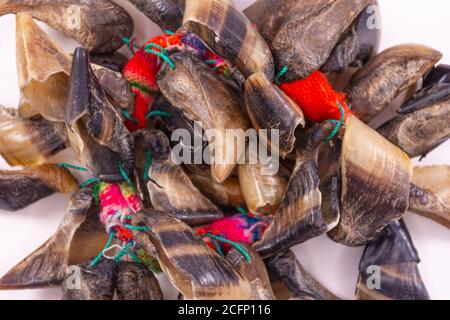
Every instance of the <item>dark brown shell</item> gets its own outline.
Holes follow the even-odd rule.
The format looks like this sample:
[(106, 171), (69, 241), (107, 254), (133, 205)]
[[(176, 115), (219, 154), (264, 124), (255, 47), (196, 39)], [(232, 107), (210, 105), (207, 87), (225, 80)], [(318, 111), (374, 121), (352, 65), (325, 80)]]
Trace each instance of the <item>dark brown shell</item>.
[(267, 43), (271, 43), (283, 22), (284, 22), (289, 15), (289, 13), (299, 1), (297, 0), (257, 0), (250, 6), (243, 11), (249, 20), (254, 24), (261, 35), (266, 41)]
[[(227, 129), (241, 129), (245, 132), (249, 127), (249, 121), (242, 109), (239, 101), (228, 85), (217, 76), (207, 65), (191, 54), (181, 52), (170, 55), (175, 67), (173, 71), (167, 63), (162, 67), (158, 75), (158, 84), (165, 97), (176, 107), (183, 111), (188, 118), (201, 123), (204, 131), (213, 129), (218, 136), (216, 140), (210, 137), (212, 163), (211, 167), (212, 177), (218, 182), (223, 182), (230, 176), (238, 161), (245, 152), (245, 146), (227, 143), (226, 134)], [(219, 154), (230, 156), (229, 158), (215, 161)]]
[(336, 222), (325, 221), (322, 212), (322, 195), (319, 189), (319, 179), (317, 163), (317, 154), (320, 143), (325, 140), (332, 130), (333, 125), (329, 123), (325, 123), (324, 125), (313, 128), (303, 135), (299, 145), (295, 167), (289, 182), (279, 210), (271, 223), (260, 240), (254, 246), (259, 254), (264, 258), (288, 249), (296, 245), (322, 234), (329, 230), (329, 225)]
[(142, 265), (130, 262), (121, 261), (117, 267), (117, 271), (116, 290), (119, 300), (163, 300), (163, 295), (157, 279), (151, 271)]
[(109, 68), (92, 63), (93, 71), (105, 93), (106, 93), (107, 97), (116, 109), (121, 110), (125, 110), (132, 114), (134, 113), (135, 103), (135, 99), (132, 94), (131, 86), (129, 83), (120, 72), (114, 71)]
[(78, 190), (78, 183), (68, 170), (54, 165), (44, 165), (15, 171), (0, 170), (0, 209), (10, 211), (16, 211), (26, 207), (56, 192), (67, 194), (72, 193)]
[(105, 54), (97, 55), (91, 55), (91, 61), (92, 63), (109, 69), (116, 72), (122, 72), (123, 69), (129, 60), (127, 56), (117, 51), (114, 52)]
[(313, 72), (321, 68), (323, 64), (327, 61), (336, 45), (348, 29), (354, 22), (363, 10), (370, 2), (370, 0), (305, 0), (298, 2), (296, 6), (289, 12), (286, 19), (279, 29), (271, 45), (276, 68), (278, 72), (284, 67), (289, 67), (288, 71), (283, 78), (288, 82), (306, 78)]
[[(403, 221), (395, 221), (388, 225), (383, 231), (374, 241), (367, 245), (360, 264), (360, 275), (357, 286), (356, 297), (360, 300), (430, 300), (429, 295), (420, 275), (418, 268), (418, 264), (420, 261), (417, 251), (413, 244), (411, 237)], [(371, 283), (371, 276), (378, 276), (373, 272), (374, 268), (379, 268), (379, 272), (380, 279), (379, 288), (369, 288), (376, 283)]]
[(129, 0), (136, 8), (147, 16), (151, 20), (155, 23), (163, 30), (167, 30), (176, 31), (181, 27), (183, 19), (183, 14), (184, 8), (179, 5), (173, 0)]
[[(63, 295), (62, 300), (113, 300), (116, 278), (115, 270), (116, 266), (114, 261), (109, 259), (102, 259), (98, 264), (93, 267), (89, 267), (93, 260), (94, 259), (89, 259), (76, 266), (71, 266), (67, 273), (62, 286)], [(78, 277), (78, 279), (73, 279), (74, 277)]]
[(322, 66), (321, 70), (326, 73), (341, 73), (345, 71), (350, 67), (362, 67), (371, 58), (376, 54), (380, 45), (381, 35), (381, 26), (373, 19), (380, 19), (377, 15), (378, 8), (378, 4), (376, 0), (372, 0), (370, 4), (364, 8), (359, 16), (353, 24), (345, 37), (337, 44), (326, 63)]
[(165, 212), (190, 225), (195, 225), (206, 224), (218, 219), (223, 218), (223, 213), (206, 197), (195, 187), (182, 167), (171, 160), (171, 150), (167, 136), (163, 133), (159, 131), (147, 131), (146, 133), (142, 133), (142, 137), (145, 141), (146, 151), (150, 151), (152, 155), (152, 161), (148, 171), (149, 180), (145, 182), (148, 190), (151, 205), (154, 209)]
[[(268, 143), (280, 156), (284, 158), (293, 151), (295, 140), (295, 130), (299, 127), (305, 127), (305, 119), (300, 107), (277, 87), (262, 73), (255, 73), (248, 78), (245, 87), (245, 98), (247, 110), (253, 126), (257, 130), (268, 130)], [(279, 134), (279, 142), (272, 143), (270, 140), (271, 130), (278, 130)]]
[(268, 258), (265, 262), (270, 275), (273, 282), (281, 282), (287, 290), (289, 297), (283, 297), (287, 299), (289, 298), (297, 300), (340, 300), (338, 298), (321, 284), (305, 270), (291, 250), (277, 253), (275, 256)]
[(256, 252), (253, 248), (243, 243), (238, 244), (250, 255), (250, 261), (248, 262), (241, 252), (234, 247), (227, 253), (226, 258), (233, 267), (237, 271), (250, 282), (252, 293), (252, 300), (275, 300), (275, 296), (273, 292), (268, 274), (263, 260)]
[(378, 129), (378, 132), (407, 153), (410, 157), (425, 156), (434, 149), (446, 141), (450, 138), (450, 126), (448, 125), (450, 121), (450, 85), (438, 85), (419, 93), (410, 101), (404, 106), (409, 112), (401, 114)]
[(145, 210), (138, 213), (133, 220), (133, 224), (142, 227), (148, 227), (149, 231), (133, 231), (134, 238), (140, 246), (156, 257), (164, 272), (172, 283), (183, 295), (187, 299), (220, 299), (224, 300), (233, 299), (251, 299), (251, 284), (236, 271), (232, 267), (229, 262), (208, 247), (205, 243), (190, 227), (173, 217), (164, 213), (152, 210)]
[(32, 0), (3, 0), (0, 4), (0, 16), (11, 13), (26, 13), (71, 37), (78, 41), (82, 46), (94, 53), (104, 53), (113, 52), (123, 46), (122, 38), (131, 36), (134, 28), (133, 21), (130, 15), (123, 9), (112, 1), (104, 0), (40, 0), (38, 4)]
[(31, 119), (22, 119), (16, 114), (16, 110), (7, 109), (0, 105), (0, 154), (10, 166), (34, 166), (43, 164), (50, 158), (66, 148), (67, 138), (67, 133), (64, 124), (55, 122), (48, 121), (39, 116), (34, 117)]
[(235, 7), (232, 1), (228, 0), (187, 0), (183, 22), (184, 27), (190, 30), (196, 34), (211, 48), (221, 56), (231, 61), (246, 78), (255, 73), (260, 72), (265, 73), (270, 80), (274, 79), (274, 68), (272, 55), (268, 46), (264, 40), (248, 19)]
[(343, 244), (351, 246), (360, 246), (375, 238), (377, 234), (392, 221), (400, 219), (408, 209), (410, 186), (413, 168), (410, 158), (402, 151), (354, 116), (351, 116), (347, 121), (342, 145), (341, 160), (342, 191), (341, 196), (341, 216), (338, 226), (329, 233), (332, 239)]
[(67, 107), (66, 123), (68, 127), (69, 140), (81, 163), (89, 169), (91, 173), (102, 180), (111, 181), (122, 181), (123, 177), (118, 167), (121, 162), (125, 171), (130, 176), (134, 161), (133, 138), (124, 125), (123, 120), (108, 100), (104, 91), (101, 87), (89, 63), (87, 52), (79, 47), (75, 52), (73, 61), (70, 90)]
[(0, 279), (0, 289), (18, 289), (37, 288), (58, 285), (63, 281), (66, 272), (66, 268), (71, 264), (76, 264), (80, 263), (84, 260), (94, 256), (101, 251), (108, 238), (105, 231), (98, 218), (98, 207), (95, 206), (92, 200), (92, 189), (88, 187), (77, 192), (72, 198), (70, 202), (66, 213), (58, 229), (50, 239), (34, 252), (14, 267)]
[(376, 56), (362, 69), (355, 74), (347, 87), (346, 92), (348, 96), (348, 100), (352, 107), (352, 111), (363, 121), (367, 123), (372, 120), (388, 107), (393, 100), (403, 91), (409, 88), (413, 85), (437, 62), (441, 59), (442, 54), (434, 49), (421, 45), (399, 45), (386, 50)]

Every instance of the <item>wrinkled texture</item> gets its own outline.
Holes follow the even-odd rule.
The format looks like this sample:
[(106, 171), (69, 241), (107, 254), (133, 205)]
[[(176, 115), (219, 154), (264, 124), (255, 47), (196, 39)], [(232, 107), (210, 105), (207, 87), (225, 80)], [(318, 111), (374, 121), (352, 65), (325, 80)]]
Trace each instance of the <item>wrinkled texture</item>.
[(138, 300), (163, 300), (163, 294), (159, 285), (158, 281), (152, 272), (141, 264), (121, 261), (117, 267), (116, 291), (119, 300), (129, 300), (133, 301)]
[(278, 72), (285, 66), (289, 68), (287, 73), (283, 77), (285, 81), (289, 82), (305, 78), (315, 71), (320, 69), (330, 56), (334, 48), (346, 30), (350, 27), (371, 0), (302, 0), (289, 12), (286, 19), (279, 29), (271, 45), (276, 69)]
[(43, 165), (40, 166), (11, 171), (5, 170), (0, 170), (0, 209), (10, 211), (16, 211), (26, 207), (56, 192), (66, 194), (77, 191), (78, 187), (78, 182), (70, 173), (67, 169), (61, 168), (55, 165)]
[(265, 41), (251, 23), (239, 10), (235, 8), (232, 1), (228, 0), (187, 0), (183, 22), (183, 26), (195, 33), (213, 50), (220, 56), (231, 61), (247, 79), (252, 73), (262, 72), (271, 80), (274, 78), (274, 66), (271, 52)]
[(68, 36), (75, 39), (84, 47), (92, 53), (107, 53), (112, 52), (123, 46), (122, 38), (131, 36), (134, 27), (132, 18), (126, 11), (112, 1), (106, 0), (2, 0), (0, 3), (0, 16), (10, 13), (25, 13), (30, 15), (36, 19), (42, 21)]
[(218, 182), (224, 182), (231, 174), (236, 164), (245, 150), (242, 144), (237, 145), (226, 140), (226, 129), (241, 129), (245, 132), (249, 126), (249, 122), (242, 110), (238, 99), (230, 89), (208, 66), (192, 55), (185, 53), (176, 53), (170, 56), (176, 66), (174, 71), (165, 63), (158, 75), (158, 84), (165, 97), (176, 107), (182, 110), (189, 119), (200, 122), (204, 130), (212, 130), (206, 137), (210, 144), (212, 166), (211, 167), (212, 177)]
[(151, 20), (157, 24), (161, 29), (166, 30), (176, 31), (181, 27), (183, 18), (183, 12), (184, 8), (182, 8), (175, 1), (171, 0), (129, 0), (136, 8), (147, 16)]
[(434, 49), (421, 45), (404, 44), (392, 47), (375, 56), (366, 66), (355, 74), (351, 80), (346, 90), (352, 110), (363, 122), (368, 123), (385, 110), (396, 97), (403, 91), (409, 88), (413, 85), (438, 61), (442, 58), (442, 54)]

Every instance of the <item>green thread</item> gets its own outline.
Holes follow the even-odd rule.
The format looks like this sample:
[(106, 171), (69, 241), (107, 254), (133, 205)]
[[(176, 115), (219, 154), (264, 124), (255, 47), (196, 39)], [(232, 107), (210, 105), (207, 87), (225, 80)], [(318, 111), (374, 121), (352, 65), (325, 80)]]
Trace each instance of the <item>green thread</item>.
[(81, 167), (75, 166), (67, 163), (63, 163), (64, 162), (56, 164), (60, 167), (69, 169), (73, 169), (75, 170), (87, 172), (88, 170), (88, 169)]
[(286, 74), (289, 69), (288, 66), (286, 66), (282, 68), (280, 72), (279, 72), (275, 78), (275, 82), (277, 85), (281, 85), (281, 82), (278, 80), (285, 74)]
[[(140, 47), (138, 45), (133, 44), (134, 41), (127, 37), (122, 38), (122, 40), (125, 44), (126, 44), (128, 49), (133, 56), (135, 53), (133, 49), (140, 49)], [(132, 43), (133, 45), (132, 47)]]
[(165, 29), (164, 32), (169, 35), (173, 35), (176, 34), (172, 31), (168, 29)]
[(207, 237), (220, 242), (226, 243), (236, 248), (246, 259), (247, 263), (249, 263), (251, 262), (251, 258), (247, 251), (240, 245), (239, 244), (219, 236), (217, 236), (211, 233), (206, 233), (208, 234), (204, 234), (203, 237)]
[(93, 188), (92, 192), (92, 196), (98, 203), (100, 200), (100, 183), (96, 183)]
[(159, 110), (154, 110), (150, 112), (149, 112), (146, 116), (147, 119), (151, 119), (149, 118), (159, 116), (166, 117), (172, 117), (172, 115), (171, 113)]
[(119, 164), (118, 162), (120, 172), (125, 181), (127, 182), (130, 187), (134, 188), (133, 182), (132, 182), (130, 178), (125, 171), (123, 165), (123, 161), (119, 161)]
[(146, 159), (144, 173), (144, 181), (146, 181), (150, 180), (150, 169), (152, 162), (152, 153), (149, 147), (146, 152)]
[(128, 251), (127, 253), (133, 260), (139, 264), (143, 264), (143, 263), (132, 251)]
[(134, 243), (132, 242), (130, 242), (121, 249), (119, 253), (118, 253), (114, 259), (115, 263), (118, 264), (120, 262), (121, 258), (127, 254), (128, 249), (134, 245)]
[(93, 183), (97, 183), (101, 182), (101, 180), (97, 178), (91, 178), (87, 180), (81, 184), (80, 185), (80, 189), (81, 189)]
[(146, 51), (147, 50), (151, 50), (149, 49), (155, 48), (159, 49), (161, 53), (162, 53), (166, 56), (167, 56), (168, 58), (169, 54), (166, 49), (159, 45), (154, 43), (150, 43), (145, 46)]
[(142, 227), (140, 226), (128, 225), (124, 225), (125, 228), (128, 229), (136, 231), (144, 231), (142, 232), (150, 231), (151, 229), (151, 228), (143, 226)]
[(235, 209), (240, 212), (240, 213), (244, 215), (248, 215), (248, 211), (244, 208), (242, 207), (237, 208)]
[(336, 135), (339, 131), (345, 120), (345, 112), (343, 107), (341, 103), (338, 100), (338, 104), (340, 111), (341, 115), (341, 119), (339, 121), (335, 120), (329, 120), (329, 122), (337, 124), (335, 126), (335, 127), (331, 133), (328, 138), (325, 139), (325, 142), (328, 142), (332, 140)]
[(149, 95), (155, 94), (156, 93), (144, 85), (139, 83), (135, 81), (131, 81), (133, 82), (130, 82), (131, 87), (139, 90), (140, 91)]
[(130, 115), (130, 113), (126, 110), (122, 110), (122, 113), (127, 120), (134, 122), (138, 124), (139, 124), (139, 121), (137, 119)]
[(112, 228), (108, 242), (106, 244), (103, 249), (91, 263), (88, 268), (92, 268), (96, 266), (102, 258), (104, 253), (111, 245), (114, 240), (114, 231)]
[[(156, 55), (162, 59), (170, 66), (172, 70), (175, 70), (175, 66), (171, 59), (170, 58), (168, 53), (165, 49), (158, 45), (153, 43), (152, 43), (145, 45), (145, 52), (150, 53)], [(162, 51), (156, 51), (150, 48), (155, 47), (161, 50)]]
[(212, 240), (214, 245), (218, 253), (222, 256), (224, 256), (223, 252), (220, 246), (220, 245), (217, 240), (213, 239)]
[(215, 64), (217, 61), (217, 59), (213, 59), (211, 60), (206, 60), (205, 63), (208, 64)]

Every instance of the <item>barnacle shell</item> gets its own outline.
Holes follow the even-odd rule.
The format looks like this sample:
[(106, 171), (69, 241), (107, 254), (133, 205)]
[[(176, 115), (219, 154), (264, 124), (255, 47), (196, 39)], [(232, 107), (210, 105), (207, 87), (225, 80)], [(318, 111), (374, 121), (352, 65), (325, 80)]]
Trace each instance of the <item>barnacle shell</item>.
[(252, 293), (252, 300), (275, 300), (275, 296), (272, 290), (270, 280), (263, 260), (256, 252), (253, 248), (243, 243), (238, 243), (249, 255), (250, 259), (249, 263), (240, 251), (233, 246), (227, 254), (226, 258), (233, 267), (237, 271), (250, 282)]
[(10, 166), (34, 166), (43, 164), (50, 158), (66, 148), (67, 138), (66, 128), (64, 124), (48, 121), (38, 116), (31, 119), (22, 119), (16, 114), (16, 110), (13, 110), (0, 106), (0, 153)]
[[(20, 115), (26, 119), (39, 114), (50, 121), (59, 121), (64, 122), (66, 114), (66, 105), (69, 92), (72, 58), (66, 53), (35, 23), (31, 17), (25, 14), (18, 14), (16, 20), (17, 55), (18, 75), (21, 92), (21, 102), (19, 108)], [(111, 100), (117, 105), (125, 109), (130, 109), (130, 105), (133, 101), (129, 85), (120, 73), (98, 66), (93, 66), (101, 84)]]
[(322, 67), (321, 70), (326, 73), (341, 73), (347, 70), (349, 66), (356, 67), (361, 67), (371, 58), (376, 54), (380, 45), (381, 35), (381, 28), (374, 19), (380, 19), (376, 14), (378, 4), (376, 0), (372, 0), (370, 4), (365, 7), (353, 24), (347, 34), (336, 46), (327, 61)]
[(158, 75), (158, 83), (162, 92), (173, 105), (183, 111), (189, 119), (201, 122), (204, 130), (214, 130), (215, 137), (206, 135), (210, 143), (211, 158), (213, 162), (211, 169), (213, 178), (218, 182), (223, 182), (229, 177), (245, 150), (243, 144), (237, 144), (227, 138), (227, 129), (241, 129), (245, 132), (249, 126), (249, 122), (242, 110), (238, 100), (226, 84), (205, 64), (193, 55), (186, 53), (176, 53), (170, 56), (175, 65), (175, 70), (170, 69), (169, 65), (164, 65)]
[[(295, 130), (299, 127), (305, 127), (305, 119), (300, 107), (271, 82), (263, 73), (257, 73), (250, 76), (245, 85), (245, 98), (247, 110), (253, 126), (257, 130), (264, 129), (268, 131), (268, 144), (272, 146), (281, 157), (285, 157), (292, 152), (295, 142)], [(272, 142), (270, 138), (271, 130), (278, 130), (279, 141)]]
[(232, 268), (231, 264), (207, 246), (203, 240), (188, 226), (175, 218), (161, 212), (150, 210), (145, 210), (138, 213), (133, 220), (133, 224), (142, 227), (152, 227), (147, 231), (133, 231), (136, 241), (146, 250), (156, 257), (164, 272), (172, 283), (186, 299), (245, 299), (249, 300), (252, 296), (250, 282)]
[(119, 300), (163, 300), (163, 295), (157, 279), (151, 271), (142, 265), (132, 262), (121, 261), (117, 267), (116, 290)]
[(18, 14), (16, 18), (17, 38), (16, 42), (17, 62), (19, 83), (22, 95), (20, 111), (22, 116), (29, 116), (35, 114), (40, 114), (45, 118), (52, 121), (63, 121), (65, 116), (65, 107), (69, 90), (68, 75), (70, 74), (71, 64), (70, 57), (63, 52), (50, 38), (42, 29), (40, 29), (30, 16), (25, 14)]
[(78, 264), (84, 260), (97, 255), (102, 249), (107, 240), (107, 236), (98, 218), (98, 208), (93, 203), (92, 192), (92, 188), (86, 188), (77, 192), (72, 198), (70, 202), (66, 213), (58, 229), (50, 239), (34, 252), (14, 267), (5, 275), (0, 280), (0, 289), (19, 289), (34, 288), (58, 285), (62, 282), (65, 276), (67, 267), (71, 264)]
[(406, 44), (389, 48), (376, 56), (362, 69), (355, 74), (346, 90), (348, 95), (348, 99), (352, 106), (352, 111), (364, 122), (369, 122), (386, 109), (396, 96), (416, 83), (435, 63), (441, 59), (442, 54), (434, 49), (421, 45)]
[(96, 77), (90, 65), (87, 53), (84, 49), (78, 48), (74, 53), (70, 91), (67, 106), (66, 123), (68, 127), (68, 135), (71, 146), (76, 152), (81, 163), (89, 169), (91, 173), (102, 180), (111, 181), (122, 181), (123, 177), (119, 169), (119, 162), (123, 162), (124, 171), (129, 175), (134, 162), (133, 138), (124, 125), (122, 119), (107, 98)]
[(299, 150), (297, 150), (296, 163), (280, 207), (273, 220), (265, 232), (260, 241), (254, 244), (257, 251), (264, 258), (294, 246), (317, 236), (327, 231), (337, 223), (334, 221), (328, 221), (322, 212), (322, 195), (319, 189), (320, 182), (318, 173), (317, 160), (318, 147), (327, 137), (330, 133), (333, 127), (330, 123), (324, 123), (323, 125), (312, 128), (302, 136), (302, 140), (299, 143)]
[(279, 70), (286, 66), (289, 70), (284, 77), (288, 82), (306, 78), (314, 71), (320, 69), (330, 56), (336, 45), (344, 33), (353, 23), (365, 7), (369, 4), (370, 0), (305, 0), (299, 2), (289, 13), (286, 19), (281, 26), (273, 40), (271, 45), (275, 63), (276, 69)]
[(94, 64), (107, 68), (116, 72), (122, 72), (123, 69), (128, 62), (129, 58), (125, 55), (119, 52), (120, 51), (116, 51), (114, 52), (105, 54), (95, 55), (91, 55), (91, 62)]
[(34, 203), (56, 192), (67, 194), (74, 192), (78, 189), (78, 183), (68, 170), (59, 167), (55, 165), (44, 165), (36, 167), (28, 168), (16, 171), (0, 170), (0, 210), (16, 211)]
[(190, 30), (196, 34), (213, 50), (219, 55), (231, 61), (246, 78), (254, 73), (261, 72), (265, 73), (271, 81), (274, 77), (274, 68), (272, 55), (268, 46), (248, 19), (236, 8), (231, 0), (187, 0), (183, 22), (184, 27)]
[(321, 284), (311, 275), (305, 270), (291, 250), (286, 251), (277, 253), (277, 254), (265, 260), (265, 262), (270, 275), (273, 282), (281, 282), (286, 288), (288, 292), (288, 298), (299, 300), (340, 300), (338, 298)]
[(114, 261), (109, 259), (102, 259), (98, 264), (93, 267), (90, 266), (93, 259), (89, 259), (76, 266), (78, 269), (77, 279), (74, 280), (74, 273), (68, 272), (62, 286), (63, 295), (62, 300), (113, 300), (116, 277), (115, 270), (116, 266)]
[(413, 169), (411, 161), (406, 154), (381, 136), (354, 116), (348, 119), (342, 145), (341, 162), (342, 189), (341, 202), (341, 216), (338, 226), (330, 232), (331, 239), (350, 246), (363, 245), (374, 238), (382, 229), (392, 221), (400, 219), (408, 208), (410, 185)]
[(178, 30), (181, 27), (183, 19), (183, 13), (184, 7), (179, 6), (174, 0), (129, 0), (136, 8), (147, 16), (151, 20), (157, 24), (161, 29), (166, 30), (166, 29), (174, 31)]
[(297, 0), (257, 0), (250, 6), (243, 11), (247, 17), (257, 29), (263, 38), (270, 44), (284, 21), (289, 15), (290, 11), (296, 6), (299, 1)]
[(410, 157), (425, 156), (431, 151), (450, 138), (450, 126), (448, 125), (450, 121), (450, 83), (443, 85), (438, 85), (419, 93), (403, 107), (409, 112), (400, 115), (382, 126), (378, 130), (383, 136), (406, 152)]
[(421, 215), (431, 219), (449, 228), (450, 228), (450, 166), (425, 166), (421, 167), (415, 167), (412, 180), (409, 211), (410, 211)]
[(94, 53), (106, 53), (114, 51), (120, 48), (123, 45), (122, 38), (131, 36), (134, 27), (132, 18), (126, 11), (112, 1), (104, 0), (41, 0), (37, 2), (33, 0), (2, 0), (0, 3), (0, 16), (11, 13), (26, 13), (71, 37), (78, 41), (82, 46)]
[[(357, 286), (356, 297), (361, 300), (430, 300), (429, 296), (421, 277), (417, 266), (420, 261), (417, 251), (413, 244), (411, 237), (403, 221), (395, 221), (385, 228), (376, 239), (367, 245), (360, 264), (360, 275)], [(378, 289), (371, 276), (378, 276), (380, 281)], [(380, 275), (373, 272), (378, 268)]]
[(218, 219), (223, 218), (223, 213), (207, 198), (195, 187), (181, 166), (173, 162), (171, 158), (169, 142), (166, 135), (159, 131), (148, 131), (147, 134), (143, 133), (146, 149), (151, 151), (152, 157), (152, 161), (148, 171), (149, 181), (146, 181), (151, 203), (154, 209), (165, 212), (190, 225), (206, 224)]

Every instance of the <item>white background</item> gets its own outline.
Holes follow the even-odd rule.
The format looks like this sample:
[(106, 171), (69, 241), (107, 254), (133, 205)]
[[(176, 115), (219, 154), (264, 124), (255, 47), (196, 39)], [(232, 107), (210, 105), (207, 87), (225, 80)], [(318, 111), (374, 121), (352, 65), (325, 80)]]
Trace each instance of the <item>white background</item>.
[[(383, 22), (382, 49), (401, 43), (422, 43), (440, 50), (444, 55), (442, 62), (450, 64), (450, 43), (449, 39), (450, 21), (450, 1), (434, 0), (379, 0)], [(0, 276), (48, 239), (56, 229), (66, 208), (68, 197), (56, 195), (39, 202), (22, 211), (15, 213), (0, 212)], [(347, 299), (353, 299), (358, 270), (358, 264), (364, 248), (348, 248), (334, 243), (324, 236), (301, 245), (295, 250), (304, 266), (319, 280), (337, 295)], [(435, 223), (411, 214), (407, 214), (406, 221), (422, 260), (420, 270), (432, 299), (450, 299), (450, 231)], [(15, 51), (15, 20), (13, 15), (0, 17), (0, 104), (7, 106), (17, 106), (19, 96), (16, 72)], [(60, 288), (39, 290), (9, 291), (0, 292), (0, 299), (60, 299)], [(124, 5), (133, 15), (137, 21), (135, 35), (139, 43), (143, 43), (153, 35), (158, 34), (158, 29), (141, 14), (128, 4)], [(450, 164), (450, 143), (447, 143), (426, 158), (422, 164)], [(67, 50), (73, 50), (75, 43), (60, 36), (57, 32), (50, 30), (50, 34)], [(254, 1), (248, 0), (236, 0), (237, 5), (242, 9)], [(175, 298), (174, 289), (165, 289), (167, 298)], [(7, 168), (6, 164), (0, 159), (0, 168)], [(119, 0), (118, 3), (126, 3), (126, 0)], [(71, 153), (66, 153), (65, 158), (70, 157)]]

